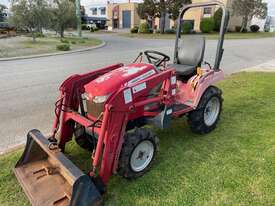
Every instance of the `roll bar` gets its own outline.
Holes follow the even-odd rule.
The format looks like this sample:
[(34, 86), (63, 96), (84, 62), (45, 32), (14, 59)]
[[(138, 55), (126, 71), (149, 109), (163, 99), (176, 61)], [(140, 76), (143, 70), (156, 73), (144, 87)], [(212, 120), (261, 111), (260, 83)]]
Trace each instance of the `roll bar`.
[(210, 2), (198, 3), (190, 4), (185, 6), (181, 9), (180, 14), (177, 21), (177, 28), (175, 45), (174, 54), (174, 63), (177, 63), (178, 49), (178, 45), (179, 39), (181, 36), (181, 21), (185, 13), (191, 8), (205, 7), (214, 6), (218, 6), (222, 8), (223, 12), (223, 13), (220, 30), (219, 35), (219, 39), (216, 52), (215, 64), (214, 65), (214, 70), (219, 70), (221, 60), (223, 55), (224, 49), (223, 50), (224, 36), (228, 25), (229, 17), (229, 13), (228, 9), (226, 9), (224, 4), (222, 2), (218, 1), (214, 1)]

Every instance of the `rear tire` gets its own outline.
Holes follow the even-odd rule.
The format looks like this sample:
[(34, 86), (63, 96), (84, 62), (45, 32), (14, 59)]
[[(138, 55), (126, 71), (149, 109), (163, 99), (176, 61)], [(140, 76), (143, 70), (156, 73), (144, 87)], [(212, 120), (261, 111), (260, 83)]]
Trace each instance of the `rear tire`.
[(130, 179), (139, 177), (145, 174), (150, 168), (154, 160), (156, 155), (159, 150), (159, 140), (157, 136), (148, 128), (138, 128), (131, 132), (126, 132), (120, 155), (118, 169), (118, 174), (126, 178)]
[(218, 88), (214, 86), (210, 86), (204, 93), (201, 98), (198, 106), (195, 111), (191, 111), (188, 115), (188, 122), (192, 131), (199, 134), (205, 134), (210, 132), (215, 129), (220, 117), (220, 115), (222, 108), (222, 101), (223, 103), (222, 95), (222, 91)]

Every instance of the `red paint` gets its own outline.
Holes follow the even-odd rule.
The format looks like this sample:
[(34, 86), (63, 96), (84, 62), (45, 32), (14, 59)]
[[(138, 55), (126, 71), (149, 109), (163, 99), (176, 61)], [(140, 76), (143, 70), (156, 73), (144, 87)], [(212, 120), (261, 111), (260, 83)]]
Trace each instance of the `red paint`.
[[(56, 116), (53, 126), (53, 133), (54, 135), (60, 124), (60, 148), (65, 149), (66, 142), (71, 140), (75, 122), (91, 130), (91, 125), (97, 118), (90, 115), (83, 116), (78, 113), (79, 109), (79, 96), (85, 92), (89, 97), (90, 101), (96, 96), (110, 95), (104, 106), (101, 128), (93, 128), (98, 135), (98, 139), (92, 164), (93, 168), (99, 170), (99, 176), (105, 185), (107, 184), (110, 176), (116, 172), (117, 166), (126, 126), (128, 121), (141, 117), (153, 117), (159, 114), (155, 111), (145, 110), (145, 106), (147, 107), (153, 103), (158, 103), (155, 105), (172, 105), (176, 102), (185, 104), (190, 106), (182, 110), (174, 112), (172, 116), (177, 117), (194, 109), (198, 104), (200, 98), (203, 93), (210, 85), (223, 78), (222, 71), (216, 72), (205, 70), (202, 76), (195, 75), (187, 82), (176, 81), (175, 85), (170, 78), (175, 77), (175, 70), (172, 68), (159, 71), (151, 64), (139, 63), (141, 64), (132, 64), (125, 66), (121, 64), (113, 65), (84, 74), (80, 75), (74, 75), (65, 80), (60, 87), (60, 92), (59, 103), (56, 109)], [(161, 85), (160, 90), (155, 96), (147, 96), (157, 85)], [(127, 102), (125, 96), (125, 91), (130, 91), (131, 99)], [(177, 94), (173, 95), (171, 91), (177, 89)], [(149, 106), (151, 110), (156, 109), (156, 106)], [(194, 83), (197, 83), (194, 89)]]
[(84, 86), (85, 90), (88, 94), (92, 94), (94, 96), (102, 96), (110, 94), (116, 91), (120, 88), (127, 84), (130, 80), (134, 79), (149, 71), (153, 71), (151, 75), (148, 75), (148, 77), (152, 76), (153, 74), (157, 73), (157, 71), (153, 65), (147, 64), (129, 64), (131, 65), (123, 66), (117, 69), (107, 73), (99, 77), (93, 81)]

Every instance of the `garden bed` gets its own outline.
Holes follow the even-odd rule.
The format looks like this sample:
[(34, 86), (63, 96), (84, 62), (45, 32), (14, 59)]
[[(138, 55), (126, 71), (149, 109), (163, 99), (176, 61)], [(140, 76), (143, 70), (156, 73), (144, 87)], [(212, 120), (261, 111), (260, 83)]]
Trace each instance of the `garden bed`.
[(62, 43), (59, 37), (48, 37), (36, 38), (36, 42), (33, 42), (31, 37), (23, 36), (14, 37), (1, 39), (0, 40), (0, 58), (13, 57), (42, 54), (61, 52), (57, 49), (57, 45), (64, 44), (69, 44), (70, 50), (74, 50), (86, 48), (96, 46), (102, 43), (102, 41), (98, 39), (92, 38), (87, 38), (67, 37), (63, 38)]

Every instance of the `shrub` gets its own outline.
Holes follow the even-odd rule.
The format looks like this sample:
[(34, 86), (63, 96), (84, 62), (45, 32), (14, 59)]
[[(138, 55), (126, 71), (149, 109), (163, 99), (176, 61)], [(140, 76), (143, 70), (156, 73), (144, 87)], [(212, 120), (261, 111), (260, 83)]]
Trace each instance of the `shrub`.
[(184, 23), (183, 21), (182, 28), (182, 32), (183, 34), (187, 34), (191, 33), (191, 32), (193, 28), (192, 23), (187, 21), (186, 21)]
[(215, 31), (219, 32), (220, 30), (221, 23), (222, 19), (223, 12), (221, 8), (219, 8), (215, 13), (213, 17), (214, 19), (214, 31)]
[(76, 44), (76, 41), (71, 41), (71, 44)]
[(241, 26), (236, 26), (235, 29), (236, 32), (240, 32), (241, 28)]
[(87, 25), (85, 24), (81, 24), (82, 31), (83, 30), (88, 30)]
[(165, 34), (175, 34), (176, 32), (176, 30), (174, 29), (166, 29), (165, 32)]
[(156, 28), (155, 33), (159, 33), (158, 34), (161, 32), (159, 31), (161, 30), (157, 29)]
[(83, 39), (82, 39), (78, 41), (80, 42), (78, 43), (83, 44), (87, 42)]
[(269, 32), (270, 30), (270, 25), (265, 25), (264, 30), (265, 32)]
[(90, 32), (95, 32), (99, 30), (99, 28), (97, 27), (91, 27), (90, 30)]
[[(240, 32), (242, 27), (240, 26), (236, 26), (235, 29), (236, 32)], [(242, 32), (244, 33), (248, 32), (247, 31), (246, 27)]]
[(37, 33), (35, 33), (36, 38), (44, 38), (45, 36), (43, 33), (39, 32)]
[(138, 33), (138, 28), (139, 30), (138, 26), (134, 26), (130, 31), (132, 33)]
[(139, 25), (139, 27), (138, 32), (141, 33), (150, 33), (150, 31), (149, 24), (146, 22), (142, 23)]
[(61, 39), (60, 41), (62, 42), (60, 43), (69, 44), (69, 41), (65, 39)]
[(60, 51), (69, 51), (70, 49), (70, 45), (68, 44), (60, 44), (56, 46), (56, 49)]
[(258, 32), (260, 29), (261, 28), (257, 25), (251, 25), (250, 28), (251, 31), (254, 32)]
[(200, 30), (204, 33), (209, 33), (213, 31), (214, 30), (215, 22), (214, 24), (214, 20), (211, 16), (211, 18), (203, 18), (200, 24)]
[(247, 33), (248, 31), (245, 27), (242, 32), (243, 33)]

